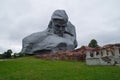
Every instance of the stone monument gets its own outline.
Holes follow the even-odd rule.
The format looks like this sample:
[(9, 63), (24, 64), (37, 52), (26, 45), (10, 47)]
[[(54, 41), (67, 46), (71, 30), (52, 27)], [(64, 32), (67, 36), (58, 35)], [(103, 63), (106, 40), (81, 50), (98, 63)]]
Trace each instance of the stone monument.
[(106, 48), (102, 48), (98, 53), (98, 55), (94, 52), (96, 51), (92, 52), (92, 54), (94, 54), (92, 58), (90, 55), (91, 54), (89, 51), (86, 51), (86, 64), (89, 65), (113, 65), (120, 66), (120, 54), (119, 47), (113, 46), (115, 47), (110, 47), (112, 48), (108, 51)]
[(21, 53), (32, 54), (39, 54), (50, 53), (54, 53), (58, 51), (71, 50), (75, 49), (77, 47), (76, 34), (75, 28), (68, 19), (68, 17), (65, 11), (63, 10), (56, 10), (52, 15), (51, 19), (47, 28), (47, 29), (41, 32), (37, 32), (30, 35), (26, 37), (22, 40), (22, 49)]

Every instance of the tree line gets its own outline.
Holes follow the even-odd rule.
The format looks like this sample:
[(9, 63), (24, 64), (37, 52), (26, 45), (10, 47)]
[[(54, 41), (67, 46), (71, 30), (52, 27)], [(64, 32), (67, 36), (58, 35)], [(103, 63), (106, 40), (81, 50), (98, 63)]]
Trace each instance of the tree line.
[[(10, 49), (8, 49), (8, 50), (1, 54), (0, 55), (0, 59), (8, 59), (13, 58), (22, 57), (26, 55), (23, 53), (14, 53), (12, 56), (13, 51)], [(97, 41), (98, 40), (92, 39), (88, 45), (88, 47), (90, 47), (95, 48), (100, 46), (98, 44)]]
[[(26, 55), (23, 53), (12, 53), (14, 52), (10, 49), (8, 49), (8, 50), (1, 54), (0, 55), (0, 59), (10, 59), (20, 57), (22, 57)], [(13, 55), (12, 56), (12, 54), (13, 54)]]

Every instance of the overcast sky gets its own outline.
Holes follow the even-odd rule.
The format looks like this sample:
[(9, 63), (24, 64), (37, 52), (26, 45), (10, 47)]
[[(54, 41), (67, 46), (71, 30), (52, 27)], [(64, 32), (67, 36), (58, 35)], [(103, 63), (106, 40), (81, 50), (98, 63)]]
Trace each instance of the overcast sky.
[(102, 46), (106, 44), (116, 43), (120, 43), (120, 0), (0, 0), (0, 54), (8, 49), (12, 49), (14, 52), (18, 52), (21, 50), (22, 46), (22, 39), (27, 36), (34, 32), (42, 31), (46, 29), (49, 22), (51, 18), (52, 13), (57, 9), (64, 9), (68, 15), (69, 17), (69, 19), (76, 28), (77, 38), (78, 43), (78, 47), (79, 47), (83, 45), (88, 45), (91, 39), (95, 39), (97, 40), (99, 45)]

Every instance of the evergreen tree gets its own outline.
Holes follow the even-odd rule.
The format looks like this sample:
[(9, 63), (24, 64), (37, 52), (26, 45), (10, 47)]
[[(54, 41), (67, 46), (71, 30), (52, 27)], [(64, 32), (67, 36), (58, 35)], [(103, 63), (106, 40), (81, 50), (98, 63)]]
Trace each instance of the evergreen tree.
[(98, 44), (96, 40), (94, 39), (92, 39), (89, 44), (88, 46), (93, 48), (98, 47)]

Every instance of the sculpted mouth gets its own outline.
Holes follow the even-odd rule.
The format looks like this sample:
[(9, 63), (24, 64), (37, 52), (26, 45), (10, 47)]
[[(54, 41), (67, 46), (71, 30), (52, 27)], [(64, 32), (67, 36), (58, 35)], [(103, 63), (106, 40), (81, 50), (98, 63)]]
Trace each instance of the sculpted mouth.
[(48, 54), (52, 52), (52, 50), (48, 49), (45, 49), (41, 50), (37, 50), (32, 53), (39, 54)]

